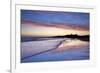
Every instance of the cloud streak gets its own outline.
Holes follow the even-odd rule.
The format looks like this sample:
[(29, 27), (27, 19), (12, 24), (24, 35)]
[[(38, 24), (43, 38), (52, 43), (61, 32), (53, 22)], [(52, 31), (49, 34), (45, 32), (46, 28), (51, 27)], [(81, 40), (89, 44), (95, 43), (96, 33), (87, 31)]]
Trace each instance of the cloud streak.
[(56, 25), (58, 24), (54, 24), (50, 25), (52, 24), (48, 25), (47, 23), (47, 26), (45, 22), (43, 26), (43, 23), (34, 23), (30, 22), (32, 23), (27, 22), (29, 23), (22, 22), (21, 27), (21, 34), (24, 36), (34, 36), (32, 37), (41, 36), (41, 37), (48, 36), (61, 36), (73, 34), (84, 35), (88, 35), (89, 33), (89, 29), (84, 28), (80, 27), (72, 26), (62, 24)]

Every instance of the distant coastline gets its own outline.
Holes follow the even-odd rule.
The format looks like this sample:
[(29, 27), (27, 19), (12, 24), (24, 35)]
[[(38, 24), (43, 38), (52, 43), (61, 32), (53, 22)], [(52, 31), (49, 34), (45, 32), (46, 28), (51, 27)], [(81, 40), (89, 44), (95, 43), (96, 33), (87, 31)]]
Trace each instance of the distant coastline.
[(78, 39), (82, 41), (89, 41), (90, 39), (89, 40), (90, 36), (88, 35), (80, 35), (74, 34), (76, 35), (71, 34), (71, 35), (59, 36), (55, 36), (57, 37), (61, 37), (74, 39)]
[(82, 41), (89, 41), (89, 37), (91, 36), (87, 35), (80, 35), (74, 34), (76, 35), (71, 34), (71, 35), (58, 36), (46, 37), (33, 37), (25, 36), (21, 36), (21, 42), (34, 41), (39, 41), (42, 40), (40, 41), (45, 40), (56, 38), (65, 38), (78, 39)]

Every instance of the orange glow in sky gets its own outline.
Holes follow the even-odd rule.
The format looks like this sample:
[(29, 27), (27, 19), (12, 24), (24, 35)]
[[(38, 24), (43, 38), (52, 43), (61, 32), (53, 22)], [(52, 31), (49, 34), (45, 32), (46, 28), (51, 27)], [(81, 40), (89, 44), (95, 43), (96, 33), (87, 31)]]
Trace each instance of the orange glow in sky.
[(75, 28), (75, 29), (70, 26), (65, 26), (67, 25), (63, 26), (65, 25), (61, 25), (61, 27), (56, 25), (51, 26), (45, 25), (40, 25), (33, 23), (35, 24), (22, 24), (21, 34), (25, 36), (33, 36), (34, 37), (39, 36), (43, 37), (48, 36), (61, 36), (73, 34), (84, 35), (88, 35), (89, 34), (89, 30), (83, 28), (77, 27), (79, 28)]

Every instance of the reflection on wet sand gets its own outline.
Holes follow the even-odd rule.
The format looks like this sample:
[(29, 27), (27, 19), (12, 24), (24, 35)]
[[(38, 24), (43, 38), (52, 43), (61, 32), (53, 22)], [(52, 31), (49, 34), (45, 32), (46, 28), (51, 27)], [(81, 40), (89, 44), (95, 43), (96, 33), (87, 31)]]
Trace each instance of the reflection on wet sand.
[(63, 40), (62, 44), (55, 50), (60, 52), (62, 51), (69, 50), (73, 50), (71, 49), (75, 50), (73, 49), (79, 49), (85, 47), (89, 47), (89, 42), (83, 41), (76, 39), (68, 39), (64, 41)]
[[(52, 50), (48, 51), (35, 55), (25, 58), (22, 60), (21, 61), (22, 63), (33, 62), (38, 62), (53, 61), (61, 61), (76, 60), (89, 60), (89, 42), (87, 41), (83, 41), (76, 39), (63, 38), (65, 39), (67, 40), (65, 40), (56, 48)], [(49, 45), (49, 41), (48, 43), (48, 47), (51, 47)], [(42, 49), (40, 48), (42, 47), (38, 48), (38, 49)], [(58, 39), (57, 37), (56, 41)], [(34, 47), (33, 48), (34, 50)]]

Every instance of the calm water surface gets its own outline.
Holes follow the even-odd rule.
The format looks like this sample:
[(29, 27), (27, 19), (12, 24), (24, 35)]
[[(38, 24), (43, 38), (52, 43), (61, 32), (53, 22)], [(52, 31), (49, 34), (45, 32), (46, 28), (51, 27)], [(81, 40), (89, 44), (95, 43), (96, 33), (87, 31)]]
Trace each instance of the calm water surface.
[[(21, 61), (22, 63), (35, 62), (39, 62), (54, 61), (61, 61), (76, 60), (89, 60), (89, 42), (87, 41), (83, 41), (76, 39), (69, 39), (65, 38), (67, 39), (65, 40), (58, 46), (56, 47), (58, 48), (48, 51), (35, 55), (25, 58), (22, 60)], [(49, 46), (49, 40), (48, 42), (48, 48)]]

